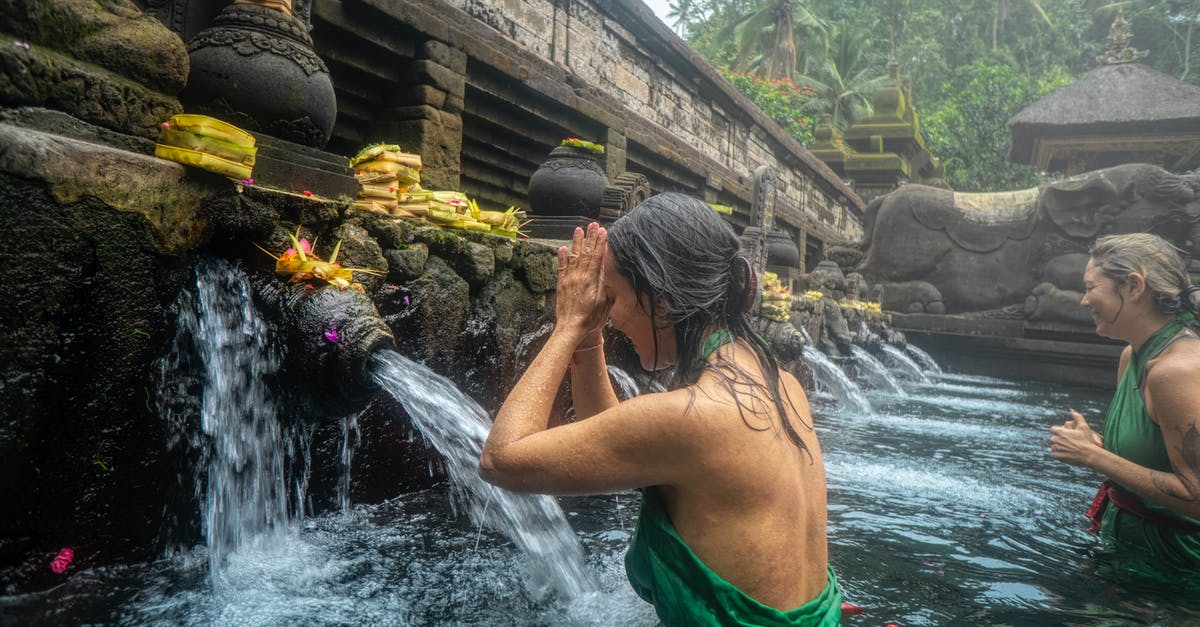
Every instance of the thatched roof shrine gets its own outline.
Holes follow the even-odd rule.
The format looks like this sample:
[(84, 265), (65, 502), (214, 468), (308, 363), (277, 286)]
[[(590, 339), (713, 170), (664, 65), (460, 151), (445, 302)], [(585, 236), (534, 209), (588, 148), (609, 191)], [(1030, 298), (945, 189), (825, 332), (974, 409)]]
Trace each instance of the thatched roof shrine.
[(1186, 83), (1142, 64), (1128, 61), (1140, 57), (1126, 49), (1109, 53), (1100, 59), (1103, 65), (1085, 74), (1075, 82), (1050, 94), (1021, 111), (1008, 121), (1012, 139), (1008, 158), (1014, 162), (1033, 165), (1044, 171), (1064, 172), (1068, 175), (1130, 162), (1151, 163), (1172, 171), (1182, 171), (1200, 167), (1200, 87)]

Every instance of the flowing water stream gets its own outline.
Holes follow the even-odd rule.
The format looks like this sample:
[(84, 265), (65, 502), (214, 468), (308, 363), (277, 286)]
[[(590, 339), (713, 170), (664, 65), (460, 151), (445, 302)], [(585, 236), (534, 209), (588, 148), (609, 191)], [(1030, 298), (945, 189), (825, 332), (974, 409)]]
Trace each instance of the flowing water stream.
[(824, 354), (808, 345), (804, 349), (804, 360), (811, 370), (817, 387), (817, 394), (826, 393), (832, 401), (849, 410), (861, 413), (868, 413), (872, 411), (871, 405), (860, 387), (845, 374), (844, 370)]
[[(1099, 478), (1092, 473), (1052, 461), (1047, 448), (1048, 427), (1061, 422), (1069, 405), (1094, 419), (1105, 409), (1106, 397), (1097, 391), (945, 373), (926, 385), (910, 385), (908, 398), (868, 390), (873, 412), (856, 411), (833, 399), (816, 398), (813, 409), (828, 469), (830, 555), (848, 600), (867, 612), (846, 622), (853, 625), (1056, 625), (1197, 624), (1196, 606), (1168, 589), (1149, 589), (1106, 576), (1095, 538), (1085, 531), (1083, 514)], [(631, 494), (557, 499), (582, 551), (582, 566), (595, 588), (575, 595), (538, 593), (530, 557), (495, 524), (496, 504), (488, 505), (483, 526), (455, 511), (446, 489), (435, 489), (304, 519), (280, 543), (243, 546), (225, 559), (224, 577), (235, 585), (214, 587), (209, 579), (208, 548), (200, 546), (145, 564), (80, 572), (53, 591), (0, 600), (0, 612), (21, 622), (264, 625), (290, 624), (655, 625), (653, 612), (626, 584), (621, 562), (636, 517), (637, 497)], [(472, 410), (440, 402), (461, 417)]]
[(905, 346), (905, 351), (911, 355), (926, 371), (934, 373), (942, 373), (943, 371), (939, 364), (926, 352), (913, 344), (910, 343)]
[(861, 378), (869, 382), (871, 386), (897, 396), (904, 397), (906, 393), (895, 376), (873, 355), (865, 349), (857, 345), (851, 345), (850, 350)]
[(514, 494), (480, 480), (476, 468), (492, 422), (486, 411), (441, 375), (392, 351), (384, 351), (372, 357), (372, 366), (382, 387), (402, 404), (422, 434), (445, 458), (456, 504), (465, 505), (475, 525), (492, 527), (519, 547), (528, 560), (527, 586), (537, 598), (553, 591), (568, 599), (597, 589), (591, 576), (583, 566), (583, 552), (555, 498), (543, 495)]
[(928, 376), (924, 373), (922, 368), (911, 358), (903, 351), (895, 346), (884, 344), (882, 350), (886, 362), (891, 365), (906, 378), (914, 380), (926, 384), (930, 383)]

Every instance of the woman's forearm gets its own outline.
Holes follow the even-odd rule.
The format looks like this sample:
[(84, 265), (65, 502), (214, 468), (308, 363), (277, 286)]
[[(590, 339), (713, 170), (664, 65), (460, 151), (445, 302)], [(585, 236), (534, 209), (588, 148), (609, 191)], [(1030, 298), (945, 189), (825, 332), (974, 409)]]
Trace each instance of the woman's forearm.
[(1157, 471), (1140, 465), (1104, 449), (1098, 449), (1088, 465), (1094, 469), (1142, 497), (1153, 502), (1170, 508), (1178, 513), (1193, 517), (1200, 517), (1200, 501), (1191, 495), (1182, 480), (1172, 472)]
[(597, 332), (583, 339), (572, 354), (570, 371), (573, 403), (576, 419), (585, 419), (617, 405), (619, 401), (612, 387), (608, 374), (602, 334)]
[(494, 455), (505, 446), (522, 438), (549, 428), (549, 420), (555, 397), (565, 374), (573, 351), (581, 334), (562, 329), (556, 328), (542, 349), (513, 389), (498, 412), (483, 449), (484, 457)]

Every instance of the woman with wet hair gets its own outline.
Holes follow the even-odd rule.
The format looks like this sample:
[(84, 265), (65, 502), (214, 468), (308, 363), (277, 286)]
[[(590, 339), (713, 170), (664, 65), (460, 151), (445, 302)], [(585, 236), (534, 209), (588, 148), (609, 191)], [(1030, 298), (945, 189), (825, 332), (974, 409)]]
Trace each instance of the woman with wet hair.
[(1091, 468), (1107, 477), (1088, 513), (1101, 536), (1113, 540), (1118, 548), (1151, 558), (1152, 562), (1187, 567), (1200, 566), (1200, 344), (1195, 327), (1195, 313), (1200, 310), (1200, 287), (1191, 284), (1185, 263), (1175, 249), (1162, 238), (1148, 234), (1127, 234), (1104, 237), (1094, 243), (1084, 276), (1086, 291), (1080, 304), (1091, 311), (1099, 335), (1128, 342), (1119, 362), (1118, 385), (1105, 419), (1103, 437), (1093, 432), (1082, 415), (1072, 409), (1067, 423), (1051, 429), (1052, 456), (1070, 464)]
[[(841, 594), (827, 558), (825, 469), (804, 390), (791, 375), (781, 370), (762, 339), (752, 331), (747, 313), (758, 288), (734, 231), (708, 205), (682, 194), (660, 194), (645, 201), (606, 230), (594, 224), (576, 231), (570, 247), (560, 248), (556, 325), (552, 335), (501, 407), (482, 453), (479, 469), (484, 479), (508, 489), (553, 494), (587, 494), (641, 488), (643, 503), (625, 566), (635, 592), (654, 605), (660, 619), (668, 625), (838, 625)], [(671, 390), (618, 402), (607, 375), (601, 330), (608, 323), (630, 339), (645, 370), (672, 369)], [(552, 424), (550, 414), (557, 388), (570, 372), (576, 421)]]

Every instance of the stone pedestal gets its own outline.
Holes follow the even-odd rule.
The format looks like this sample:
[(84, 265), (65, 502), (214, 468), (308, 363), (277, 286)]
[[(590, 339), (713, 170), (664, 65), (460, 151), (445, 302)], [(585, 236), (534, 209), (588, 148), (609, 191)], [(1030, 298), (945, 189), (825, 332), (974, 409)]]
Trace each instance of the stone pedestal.
[(359, 183), (354, 177), (347, 158), (263, 134), (255, 133), (257, 151), (253, 173), (255, 184), (297, 193), (308, 191), (315, 195), (333, 199), (343, 196), (353, 199), (358, 195)]

